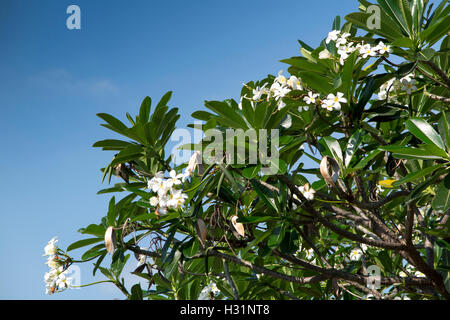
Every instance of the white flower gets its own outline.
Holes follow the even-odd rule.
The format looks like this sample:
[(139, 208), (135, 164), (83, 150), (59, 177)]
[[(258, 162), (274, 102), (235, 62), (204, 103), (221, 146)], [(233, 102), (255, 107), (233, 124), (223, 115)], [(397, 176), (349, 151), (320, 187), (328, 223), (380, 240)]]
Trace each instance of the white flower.
[(46, 263), (50, 269), (56, 269), (61, 266), (61, 261), (59, 257), (55, 256), (49, 256), (49, 257), (46, 262)]
[(267, 89), (265, 88), (267, 84), (266, 82), (261, 88), (257, 87), (256, 88), (256, 89), (251, 90), (253, 91), (253, 95), (252, 100), (256, 101), (260, 100), (262, 95), (267, 93)]
[(187, 168), (186, 166), (186, 171), (185, 175), (191, 176), (193, 172), (194, 172), (196, 167), (198, 167), (198, 165), (202, 163), (201, 151), (195, 151), (192, 155), (190, 159)]
[(281, 99), (278, 101), (278, 110), (280, 110), (286, 106), (286, 102), (285, 104)]
[(183, 174), (177, 174), (175, 170), (171, 170), (169, 174), (170, 176), (170, 177), (166, 182), (166, 187), (169, 189), (173, 187), (174, 185), (178, 185), (182, 183), (180, 179), (183, 178)]
[(327, 100), (333, 102), (333, 108), (337, 110), (340, 110), (341, 108), (340, 102), (345, 103), (347, 102), (347, 99), (343, 97), (344, 95), (343, 93), (339, 92), (338, 91), (336, 97), (335, 95), (331, 93), (327, 96)]
[(426, 277), (425, 274), (419, 271), (416, 271), (414, 274), (414, 276), (419, 277)]
[(326, 49), (322, 50), (319, 54), (319, 59), (330, 59), (332, 56), (330, 52)]
[(307, 183), (303, 186), (298, 187), (298, 189), (303, 195), (306, 199), (311, 201), (312, 200), (314, 199), (314, 195), (316, 191), (312, 188), (310, 187), (309, 183)]
[(375, 194), (377, 194), (377, 195), (383, 192), (383, 189), (381, 185), (377, 184), (375, 188)]
[(362, 255), (362, 251), (358, 248), (354, 249), (352, 249), (350, 253), (350, 260), (352, 261), (356, 261), (360, 260)]
[(417, 87), (414, 85), (416, 81), (417, 80), (413, 79), (404, 78), (401, 80), (402, 86), (401, 90), (408, 92), (406, 93), (410, 95), (413, 90), (417, 90)]
[(283, 85), (287, 83), (287, 79), (282, 75), (283, 71), (284, 70), (280, 70), (277, 77), (275, 78), (275, 82), (279, 83), (279, 84)]
[(58, 248), (56, 244), (57, 241), (58, 243), (57, 237), (53, 237), (48, 243), (45, 247), (44, 249), (45, 253), (43, 256), (52, 255), (56, 255), (58, 250)]
[(407, 274), (405, 272), (401, 271), (399, 273), (400, 278), (401, 277), (407, 277)]
[(294, 90), (301, 90), (302, 88), (300, 82), (300, 80), (295, 76), (291, 76), (287, 81), (287, 85), (291, 87)]
[(54, 294), (56, 291), (56, 283), (52, 283), (54, 284), (50, 284), (46, 286), (46, 294), (49, 295)]
[(153, 192), (157, 192), (160, 197), (164, 195), (168, 192), (170, 188), (168, 182), (166, 182), (168, 181), (158, 177), (154, 177), (148, 182), (148, 186)]
[(398, 296), (393, 299), (395, 300), (411, 300), (408, 296), (404, 295), (402, 297)]
[(167, 205), (168, 207), (175, 208), (175, 209), (183, 205), (184, 205), (185, 201), (188, 197), (187, 195), (180, 190), (172, 190), (171, 194), (168, 196)]
[(66, 278), (65, 274), (63, 273), (61, 273), (58, 277), (56, 281), (56, 286), (57, 286), (59, 290), (63, 290), (70, 287), (72, 279), (70, 278)]
[(245, 97), (246, 99), (246, 93), (245, 95), (240, 97), (240, 100), (238, 106), (239, 109), (242, 110), (242, 102)]
[(306, 251), (306, 258), (309, 260), (313, 258), (314, 256), (314, 251), (312, 248)]
[(359, 51), (363, 58), (372, 57), (376, 55), (376, 53), (375, 48), (370, 46), (370, 44), (366, 44), (361, 46)]
[(326, 99), (322, 101), (321, 107), (327, 109), (329, 111), (333, 111), (335, 103), (334, 105), (334, 102), (332, 100), (328, 100)]
[[(138, 257), (137, 267), (138, 267), (146, 263), (147, 257), (147, 255), (145, 254), (139, 254)], [(145, 250), (145, 251), (149, 250), (149, 247), (139, 247), (139, 249)]]
[(308, 96), (304, 97), (304, 101), (308, 104), (315, 104), (319, 96), (319, 95), (310, 91), (308, 92)]
[(356, 47), (353, 47), (353, 43), (348, 43), (350, 44), (338, 47), (338, 53), (340, 56), (340, 64), (342, 65), (344, 64), (344, 60), (348, 58), (350, 54), (356, 50)]
[(51, 284), (55, 282), (57, 278), (57, 277), (60, 272), (58, 269), (51, 269), (50, 271), (45, 273), (44, 278), (45, 283), (47, 284)]
[(212, 282), (207, 285), (207, 286), (203, 288), (199, 296), (199, 300), (209, 300), (220, 294), (220, 291), (217, 286), (214, 282)]
[(327, 38), (326, 37), (326, 41), (327, 45), (330, 41), (336, 41), (338, 39), (338, 35), (339, 35), (341, 31), (339, 30), (334, 30), (330, 32), (329, 31)]
[(376, 51), (378, 51), (379, 54), (382, 55), (386, 53), (388, 53), (388, 54), (392, 52), (391, 46), (384, 44), (381, 40), (378, 45), (373, 49)]
[(168, 194), (166, 194), (158, 197), (159, 208), (160, 207), (168, 207), (170, 206), (170, 202), (171, 198)]
[(346, 39), (349, 35), (350, 37), (350, 33), (344, 33), (340, 34), (338, 38), (336, 40), (336, 46), (340, 46), (347, 43), (347, 39)]
[(399, 89), (400, 83), (400, 81), (394, 78), (392, 78), (380, 86), (380, 91), (379, 89), (378, 98), (380, 100), (385, 100), (389, 94), (394, 91)]
[(149, 201), (150, 205), (155, 207), (156, 206), (158, 205), (159, 201), (157, 197), (156, 196), (152, 196), (154, 197), (151, 197)]
[(167, 207), (163, 206), (159, 206), (157, 210), (157, 213), (160, 214), (166, 214), (167, 212)]
[(366, 252), (368, 248), (369, 247), (365, 244), (363, 242), (360, 246), (363, 252)]
[(271, 87), (270, 89), (273, 94), (273, 95), (275, 98), (275, 100), (280, 100), (278, 99), (282, 98), (291, 91), (288, 87), (283, 86), (278, 82), (274, 82)]

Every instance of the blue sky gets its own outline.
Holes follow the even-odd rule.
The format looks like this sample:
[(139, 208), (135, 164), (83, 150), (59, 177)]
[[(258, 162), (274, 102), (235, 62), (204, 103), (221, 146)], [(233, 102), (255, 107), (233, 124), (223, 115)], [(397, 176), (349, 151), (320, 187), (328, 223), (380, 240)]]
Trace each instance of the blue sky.
[[(220, 100), (238, 97), (243, 82), (259, 79), (287, 68), (278, 60), (299, 54), (298, 38), (315, 47), (328, 34), (335, 16), (357, 11), (357, 0), (275, 1), (217, 1), (213, 0), (177, 1), (143, 1), (23, 0), (1, 0), (0, 5), (0, 123), (3, 136), (0, 157), (2, 180), (0, 187), (0, 213), (1, 217), (0, 248), (1, 262), (0, 299), (101, 299), (122, 298), (121, 293), (109, 283), (46, 297), (43, 276), (47, 269), (42, 249), (50, 238), (57, 235), (62, 248), (83, 237), (76, 230), (91, 223), (97, 223), (105, 215), (109, 196), (95, 194), (102, 187), (100, 169), (111, 160), (112, 154), (91, 147), (95, 141), (113, 137), (101, 124), (95, 113), (106, 112), (125, 120), (125, 112), (136, 113), (143, 98), (148, 95), (156, 102), (168, 89), (174, 92), (171, 104), (180, 108), (181, 116), (178, 126), (184, 129), (192, 120), (189, 114), (202, 107), (204, 100)], [(67, 30), (66, 25), (66, 7), (76, 3), (81, 9), (81, 30)], [(81, 266), (82, 283), (104, 280), (100, 273), (92, 278), (90, 265)], [(75, 250), (73, 256), (78, 257), (82, 250)]]

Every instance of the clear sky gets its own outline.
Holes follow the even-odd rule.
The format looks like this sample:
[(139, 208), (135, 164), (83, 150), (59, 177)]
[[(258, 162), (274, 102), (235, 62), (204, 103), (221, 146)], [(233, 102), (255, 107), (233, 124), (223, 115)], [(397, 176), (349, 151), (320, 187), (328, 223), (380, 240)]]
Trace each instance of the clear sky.
[[(220, 100), (238, 97), (243, 82), (259, 79), (287, 68), (278, 60), (299, 55), (298, 38), (315, 47), (328, 34), (335, 16), (357, 11), (357, 0), (279, 0), (275, 1), (253, 0), (129, 1), (109, 0), (0, 0), (0, 122), (2, 138), (0, 156), (1, 179), (0, 188), (0, 210), (1, 220), (0, 243), (0, 299), (101, 299), (124, 298), (112, 284), (102, 284), (46, 297), (43, 275), (49, 269), (44, 263), (43, 248), (51, 237), (58, 236), (62, 248), (83, 237), (77, 229), (99, 221), (105, 214), (110, 195), (96, 195), (97, 191), (107, 186), (100, 184), (102, 167), (111, 160), (112, 154), (91, 147), (95, 141), (113, 137), (101, 124), (95, 113), (107, 112), (125, 121), (125, 113), (136, 114), (143, 98), (148, 95), (155, 103), (168, 89), (174, 92), (171, 104), (180, 108), (181, 116), (178, 126), (184, 129), (192, 120), (189, 114), (202, 107), (203, 100)], [(67, 7), (76, 3), (81, 9), (81, 30), (66, 29)], [(93, 279), (90, 265), (82, 266), (81, 279), (83, 283), (105, 279), (100, 273)], [(73, 254), (77, 259), (82, 251), (75, 250)]]

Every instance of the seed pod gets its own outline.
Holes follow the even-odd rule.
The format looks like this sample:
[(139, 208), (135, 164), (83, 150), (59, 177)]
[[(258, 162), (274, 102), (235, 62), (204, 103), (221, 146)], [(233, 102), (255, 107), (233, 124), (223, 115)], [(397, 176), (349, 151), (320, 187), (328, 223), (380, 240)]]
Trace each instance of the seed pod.
[(238, 216), (232, 216), (231, 219), (232, 224), (235, 229), (237, 232), (241, 237), (245, 237), (245, 229), (243, 224), (238, 222), (237, 223)]
[(116, 241), (115, 236), (114, 229), (111, 225), (110, 227), (108, 227), (105, 233), (105, 246), (108, 253), (112, 253), (114, 250), (116, 245)]
[(198, 218), (196, 224), (196, 230), (200, 241), (203, 247), (205, 242), (207, 234), (206, 225), (204, 221), (202, 219)]
[[(328, 186), (335, 186), (335, 184), (339, 176), (339, 167), (338, 163), (334, 159), (327, 156), (324, 156), (321, 161), (320, 166), (320, 172)], [(331, 172), (331, 176), (330, 173), (329, 168), (330, 166)]]

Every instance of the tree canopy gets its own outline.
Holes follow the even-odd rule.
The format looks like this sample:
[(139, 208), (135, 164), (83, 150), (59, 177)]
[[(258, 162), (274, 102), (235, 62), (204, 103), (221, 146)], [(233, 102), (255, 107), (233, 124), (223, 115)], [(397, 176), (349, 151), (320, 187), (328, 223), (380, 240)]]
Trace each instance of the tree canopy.
[[(289, 75), (277, 74), (243, 85), (239, 100), (205, 101), (206, 110), (195, 111), (192, 116), (197, 122), (188, 127), (202, 129), (203, 139), (179, 147), (193, 152), (189, 162), (178, 164), (166, 148), (180, 116), (177, 108), (169, 107), (170, 91), (153, 106), (150, 96), (144, 99), (136, 116), (126, 113), (127, 124), (109, 114), (101, 113), (102, 125), (123, 138), (97, 141), (93, 146), (115, 152), (112, 161), (103, 168), (102, 181), (117, 176), (121, 181), (98, 193), (114, 193), (103, 217), (79, 231), (85, 237), (62, 250), (52, 238), (45, 250), (50, 271), (46, 275), (47, 293), (54, 293), (72, 287), (64, 271), (73, 263), (93, 263), (93, 274), (100, 273), (130, 299), (450, 299), (449, 251), (450, 177), (450, 103), (449, 52), (450, 6), (446, 0), (433, 7), (425, 0), (379, 0), (375, 3), (359, 0), (359, 11), (334, 20), (328, 35), (316, 49), (299, 40), (301, 56), (284, 59)], [(123, 279), (122, 271), (126, 263), (137, 264), (133, 274), (143, 281), (129, 288)], [(72, 257), (72, 250), (85, 248), (78, 261)], [(111, 265), (105, 265), (104, 258), (111, 253)]]

